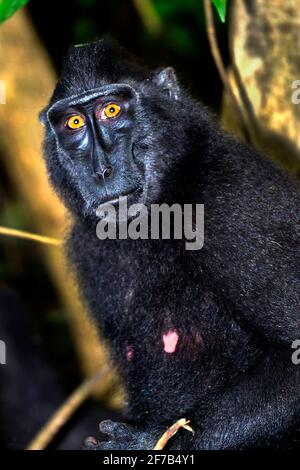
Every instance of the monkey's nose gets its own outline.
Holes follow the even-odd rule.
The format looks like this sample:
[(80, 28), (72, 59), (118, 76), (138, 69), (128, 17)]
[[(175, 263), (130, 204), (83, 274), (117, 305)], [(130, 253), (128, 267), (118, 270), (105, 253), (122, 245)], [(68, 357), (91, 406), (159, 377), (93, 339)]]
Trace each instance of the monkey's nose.
[(113, 171), (111, 166), (108, 166), (101, 172), (98, 171), (94, 173), (95, 178), (97, 178), (99, 180), (103, 180), (111, 176)]

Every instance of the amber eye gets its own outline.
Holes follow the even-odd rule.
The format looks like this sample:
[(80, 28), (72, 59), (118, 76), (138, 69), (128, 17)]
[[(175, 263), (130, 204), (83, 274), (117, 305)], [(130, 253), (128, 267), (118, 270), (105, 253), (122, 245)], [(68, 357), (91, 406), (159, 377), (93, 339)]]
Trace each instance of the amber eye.
[(65, 124), (67, 127), (73, 130), (76, 130), (82, 128), (85, 124), (84, 118), (82, 116), (78, 115), (74, 115), (70, 117), (69, 117)]
[(111, 103), (104, 107), (103, 113), (105, 118), (114, 118), (119, 115), (120, 111), (121, 113), (121, 108), (118, 104), (114, 103)]

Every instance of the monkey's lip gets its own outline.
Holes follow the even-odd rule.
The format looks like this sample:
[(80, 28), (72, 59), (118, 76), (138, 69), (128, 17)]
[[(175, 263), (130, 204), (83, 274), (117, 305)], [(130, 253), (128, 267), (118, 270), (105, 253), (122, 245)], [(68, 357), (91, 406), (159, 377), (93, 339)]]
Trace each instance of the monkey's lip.
[(136, 188), (126, 193), (120, 194), (117, 196), (107, 200), (103, 201), (99, 204), (98, 209), (103, 206), (110, 204), (114, 205), (122, 201), (123, 199), (128, 198), (134, 195), (134, 194), (138, 194), (141, 190), (140, 188)]

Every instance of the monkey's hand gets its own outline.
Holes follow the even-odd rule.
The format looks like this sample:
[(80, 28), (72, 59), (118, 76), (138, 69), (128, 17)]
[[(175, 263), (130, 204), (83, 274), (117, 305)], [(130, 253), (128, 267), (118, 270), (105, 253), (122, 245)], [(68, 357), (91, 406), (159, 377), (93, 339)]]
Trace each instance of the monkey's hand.
[(164, 429), (160, 426), (145, 427), (134, 425), (130, 425), (123, 423), (114, 422), (110, 420), (105, 420), (100, 423), (100, 431), (103, 433), (108, 435), (108, 441), (97, 442), (94, 440), (86, 440), (86, 448), (93, 450), (152, 450), (160, 437)]

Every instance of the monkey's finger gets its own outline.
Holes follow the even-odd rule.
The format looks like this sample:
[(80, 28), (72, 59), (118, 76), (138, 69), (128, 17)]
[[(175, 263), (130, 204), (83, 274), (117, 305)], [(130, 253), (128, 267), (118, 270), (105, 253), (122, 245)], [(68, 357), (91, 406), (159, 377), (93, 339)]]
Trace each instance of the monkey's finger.
[(97, 449), (99, 445), (99, 441), (93, 436), (88, 436), (90, 437), (85, 438), (83, 448), (85, 450), (95, 450)]

